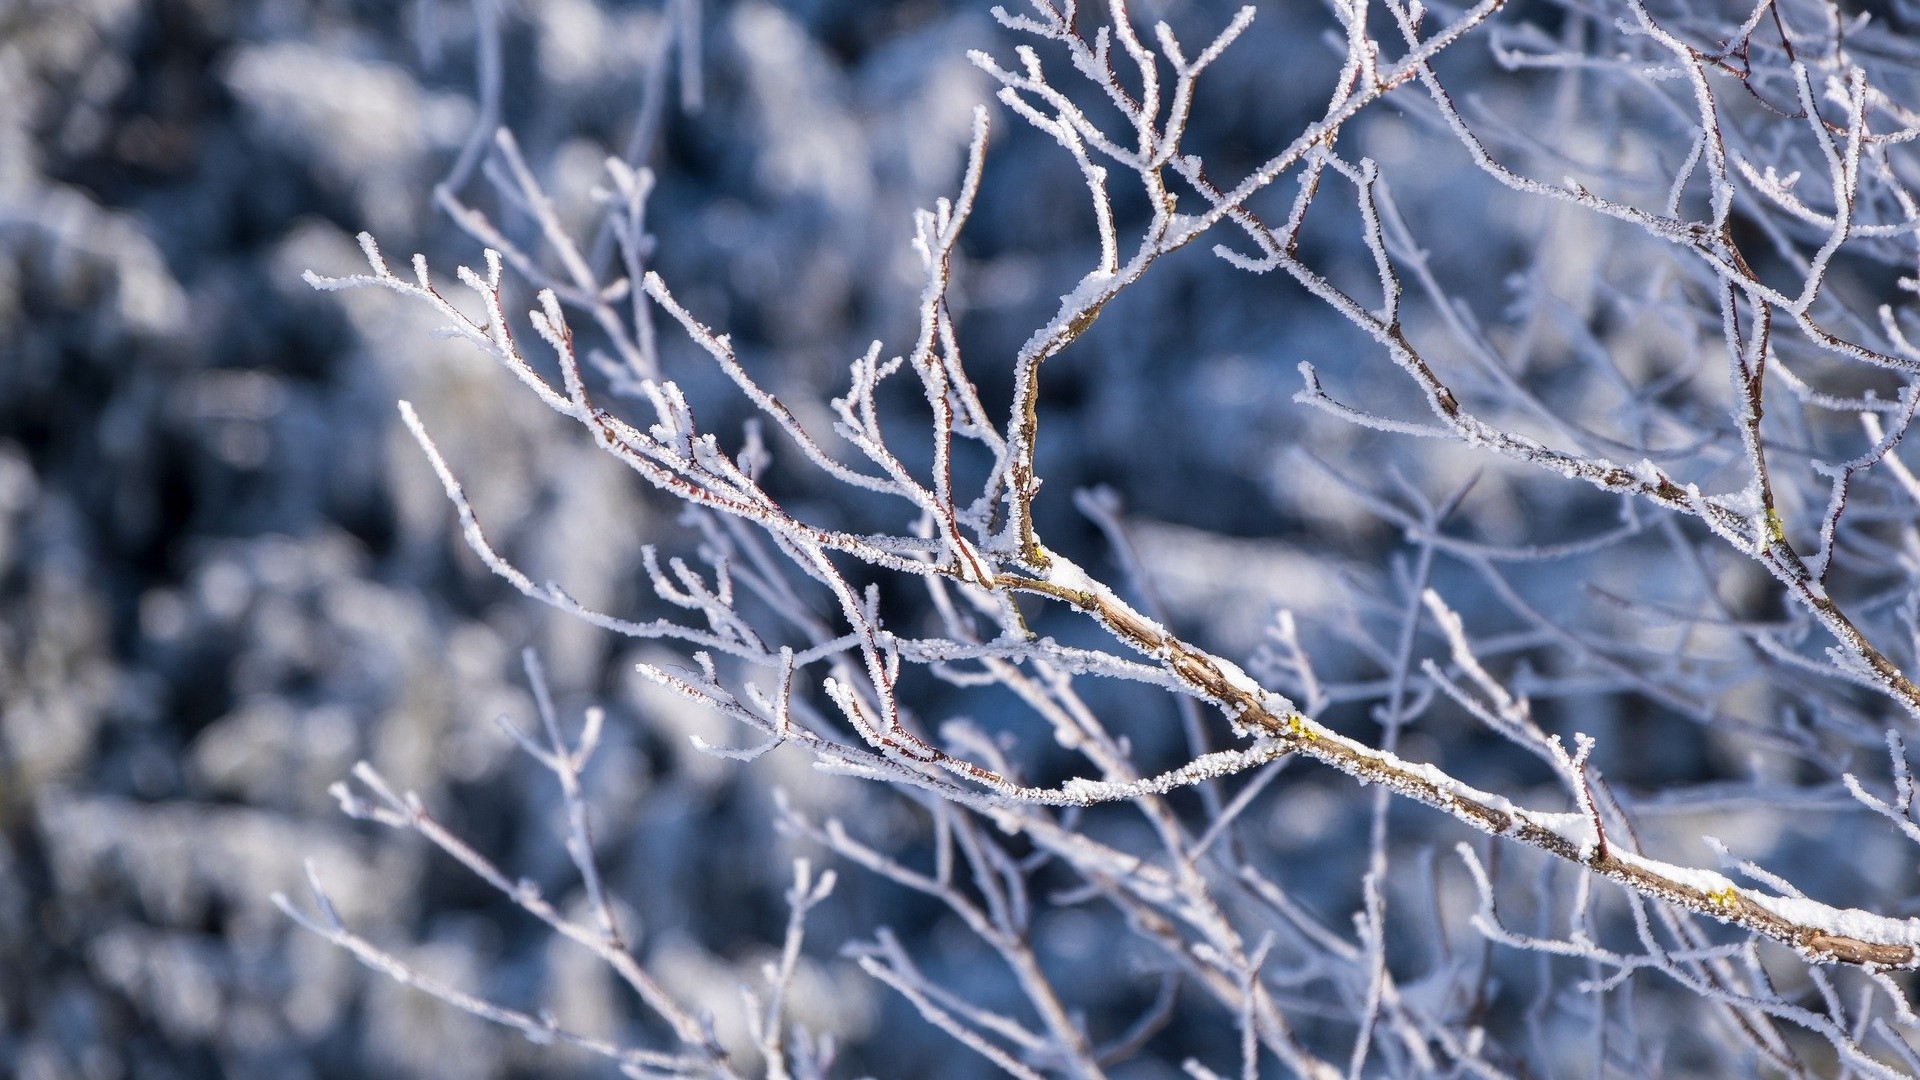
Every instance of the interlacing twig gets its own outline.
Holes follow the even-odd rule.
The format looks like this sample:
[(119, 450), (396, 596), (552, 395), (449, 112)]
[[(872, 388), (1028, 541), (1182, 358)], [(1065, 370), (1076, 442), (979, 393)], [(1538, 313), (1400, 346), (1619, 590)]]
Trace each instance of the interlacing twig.
[[(649, 484), (694, 509), (705, 566), (645, 553), (646, 580), (677, 616), (643, 623), (596, 612), (519, 570), (489, 542), (455, 472), (410, 404), (401, 411), (455, 507), (468, 545), (519, 592), (623, 635), (674, 641), (692, 650), (686, 666), (643, 664), (644, 676), (759, 733), (751, 746), (701, 748), (739, 760), (794, 746), (828, 770), (896, 783), (927, 813), (938, 840), (931, 871), (907, 865), (828, 822), (789, 812), (787, 826), (892, 881), (941, 901), (1008, 970), (1033, 1018), (1004, 1015), (940, 988), (884, 928), (852, 954), (862, 968), (1005, 1072), (1100, 1077), (1107, 1057), (1050, 977), (1031, 942), (1031, 876), (1056, 859), (1163, 953), (1169, 981), (1191, 980), (1240, 1019), (1247, 1075), (1266, 1052), (1303, 1076), (1343, 1076), (1294, 1034), (1272, 948), (1336, 956), (1360, 973), (1347, 1075), (1359, 1076), (1397, 1028), (1406, 1044), (1493, 1072), (1470, 1039), (1418, 1009), (1386, 963), (1387, 812), (1377, 809), (1354, 940), (1328, 931), (1254, 867), (1227, 875), (1286, 929), (1280, 938), (1242, 933), (1207, 872), (1233, 845), (1231, 825), (1289, 758), (1307, 758), (1627, 889), (1645, 957), (1596, 947), (1584, 875), (1569, 944), (1505, 927), (1494, 907), (1494, 872), (1468, 851), (1487, 940), (1588, 960), (1597, 985), (1646, 967), (1715, 999), (1763, 1055), (1792, 1068), (1774, 1020), (1823, 1033), (1865, 1073), (1879, 1067), (1835, 1021), (1759, 993), (1739, 947), (1712, 944), (1688, 912), (1790, 947), (1809, 962), (1880, 971), (1920, 968), (1920, 922), (1828, 906), (1729, 853), (1728, 868), (1758, 885), (1641, 855), (1628, 806), (1595, 767), (1595, 739), (1543, 731), (1522, 683), (1503, 684), (1430, 579), (1442, 556), (1475, 568), (1505, 597), (1491, 564), (1513, 553), (1442, 533), (1467, 490), (1403, 520), (1419, 553), (1395, 600), (1395, 640), (1375, 650), (1387, 672), (1380, 746), (1339, 733), (1326, 718), (1342, 688), (1322, 685), (1288, 615), (1278, 624), (1279, 668), (1304, 708), (1173, 629), (1042, 541), (1036, 520), (1042, 367), (1092, 331), (1103, 310), (1158, 262), (1224, 223), (1246, 238), (1253, 255), (1217, 245), (1220, 257), (1249, 271), (1279, 270), (1372, 341), (1421, 393), (1431, 419), (1381, 417), (1342, 402), (1307, 363), (1301, 402), (1389, 433), (1446, 439), (1631, 500), (1606, 534), (1520, 553), (1535, 560), (1574, 558), (1690, 521), (1766, 572), (1838, 644), (1832, 664), (1800, 657), (1777, 626), (1739, 628), (1783, 668), (1865, 682), (1920, 719), (1920, 690), (1861, 626), (1885, 603), (1841, 602), (1828, 589), (1849, 546), (1885, 542), (1850, 525), (1854, 488), (1883, 465), (1916, 504), (1920, 488), (1894, 453), (1920, 402), (1910, 381), (1893, 394), (1827, 392), (1792, 369), (1805, 348), (1908, 381), (1920, 366), (1891, 312), (1876, 326), (1834, 298), (1829, 276), (1851, 243), (1920, 243), (1920, 214), (1885, 151), (1919, 129), (1847, 61), (1837, 31), (1820, 80), (1769, 2), (1757, 5), (1731, 45), (1706, 46), (1632, 2), (1619, 30), (1683, 88), (1663, 102), (1687, 134), (1653, 210), (1576, 184), (1544, 184), (1509, 166), (1442, 85), (1434, 60), (1496, 15), (1501, 0), (1485, 0), (1432, 29), (1413, 0), (1335, 2), (1345, 57), (1321, 115), (1237, 184), (1217, 183), (1185, 148), (1197, 81), (1251, 25), (1248, 7), (1191, 58), (1164, 23), (1143, 36), (1122, 0), (1090, 36), (1072, 5), (1035, 0), (1030, 13), (995, 15), (1025, 38), (1012, 65), (975, 53), (1008, 109), (1059, 145), (1084, 181), (1098, 239), (1092, 264), (1011, 359), (1012, 403), (1004, 424), (991, 419), (961, 353), (951, 298), (960, 236), (986, 180), (989, 115), (977, 110), (960, 191), (913, 221), (923, 282), (912, 346), (891, 357), (879, 341), (851, 361), (830, 438), (785, 404), (728, 336), (709, 327), (653, 271), (609, 285), (568, 236), (510, 136), (496, 139), (497, 175), (535, 219), (559, 274), (446, 195), (465, 228), (488, 243), (483, 269), (457, 271), (484, 313), (473, 319), (442, 294), (422, 257), (403, 278), (363, 235), (370, 275), (307, 279), (319, 289), (374, 285), (418, 300)], [(1685, 255), (1723, 346), (1732, 394), (1726, 430), (1706, 438), (1740, 474), (1740, 490), (1716, 494), (1630, 433), (1595, 433), (1561, 417), (1516, 377), (1509, 357), (1443, 289), (1377, 162), (1349, 155), (1349, 127), (1387, 96), (1425, 111), (1497, 185), (1634, 229)], [(635, 1068), (730, 1068), (708, 1031), (666, 996), (629, 954), (596, 873), (579, 781), (598, 724), (569, 749), (536, 666), (528, 662), (547, 741), (509, 731), (560, 782), (569, 811), (569, 848), (600, 923), (580, 927), (510, 881), (367, 767), (355, 774), (374, 796), (341, 795), (348, 812), (421, 834), (553, 928), (611, 963), (695, 1058), (615, 1058)], [(1434, 700), (1451, 701), (1552, 770), (1573, 809), (1533, 810), (1402, 753), (1399, 730)], [(958, 720), (931, 730), (903, 693), (903, 671), (922, 668), (950, 684), (1009, 690), (1097, 775), (1033, 786), (1007, 745)], [(1216, 709), (1245, 744), (1209, 752), (1190, 711), (1189, 761), (1145, 771), (1074, 686), (1080, 676), (1144, 683)], [(760, 415), (732, 452), (661, 370), (645, 315), (614, 307), (631, 289), (660, 309)], [(775, 497), (763, 427), (822, 478), (879, 498), (905, 522), (892, 532), (861, 532), (818, 521)], [(1734, 77), (1825, 166), (1828, 206), (1759, 160), (1715, 89)], [(1380, 292), (1365, 299), (1305, 261), (1311, 203), (1345, 191)], [(833, 887), (801, 863), (789, 899), (793, 916), (766, 1002), (755, 1001), (755, 1043), (772, 1076), (789, 1068), (781, 1015), (807, 912)], [(1119, 853), (1072, 828), (1082, 807), (1129, 801), (1167, 854), (1163, 864)], [(1797, 287), (1754, 270), (1736, 220), (1759, 202), (1782, 211), (1812, 251), (1780, 234)], [(1823, 457), (1806, 421), (1785, 435), (1767, 392), (1784, 385), (1802, 407), (1857, 416), (1868, 445)], [(557, 386), (521, 349), (504, 310), (504, 265), (542, 286), (530, 324), (558, 360)], [(861, 571), (887, 571), (926, 591), (939, 633), (915, 638), (887, 625), (878, 588)], [(1019, 605), (1028, 596), (1067, 604), (1123, 647), (1104, 652), (1038, 635)], [(608, 166), (628, 269), (642, 273), (646, 175), (620, 160)], [(1588, 651), (1617, 687), (1693, 707), (1649, 676), (1527, 610), (1540, 641)], [(1848, 772), (1845, 788), (1864, 807), (1920, 841), (1902, 743), (1891, 735), (1894, 795), (1883, 799)], [(882, 426), (888, 381), (912, 375), (932, 445), (899, 451)], [(1802, 464), (1827, 480), (1815, 555), (1802, 557), (1788, 471)], [(621, 364), (582, 365), (567, 311), (587, 314), (621, 353)], [(1431, 327), (1452, 335), (1499, 399), (1477, 407), (1479, 387), (1421, 338)], [(1096, 118), (1059, 84), (1041, 49), (1062, 54), (1109, 110)], [(334, 919), (316, 881), (322, 916), (302, 921), (379, 967), (396, 968)], [(1511, 63), (1577, 73), (1597, 60), (1502, 46)], [(1255, 213), (1256, 197), (1289, 176), (1300, 186), (1278, 226)], [(1208, 826), (1196, 836), (1164, 796), (1199, 784)], [(1170, 991), (1111, 1045), (1138, 1047), (1173, 1008)], [(1028, 838), (1036, 854), (1018, 859), (979, 827), (983, 818)], [(484, 1016), (616, 1056), (546, 1024), (496, 1010)], [(1146, 207), (1131, 237), (1114, 209), (1118, 184)], [(1082, 504), (1122, 549), (1125, 533), (1110, 502)], [(956, 492), (959, 460), (989, 462), (978, 492)], [(1778, 28), (1785, 68), (1762, 67), (1764, 28)], [(1651, 390), (1635, 406), (1652, 431), (1669, 417)], [(1504, 422), (1497, 407), (1523, 410), (1545, 437)], [(1792, 110), (1761, 77), (1791, 76)], [(1233, 799), (1211, 782), (1252, 770)], [(1420, 659), (1436, 632), (1446, 659)]]

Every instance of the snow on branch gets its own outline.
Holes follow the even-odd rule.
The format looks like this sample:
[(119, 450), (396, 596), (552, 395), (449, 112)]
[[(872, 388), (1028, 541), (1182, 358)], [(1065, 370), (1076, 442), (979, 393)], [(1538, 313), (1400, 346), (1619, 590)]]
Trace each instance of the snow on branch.
[[(687, 515), (699, 557), (640, 555), (658, 619), (625, 619), (578, 604), (556, 583), (537, 583), (487, 537), (456, 473), (410, 403), (400, 410), (459, 519), (466, 546), (519, 593), (600, 627), (682, 649), (680, 659), (640, 662), (644, 680), (744, 727), (744, 746), (691, 736), (698, 750), (739, 763), (798, 753), (820, 770), (880, 784), (928, 820), (931, 866), (895, 855), (838, 818), (784, 809), (782, 825), (885, 880), (934, 900), (989, 949), (1018, 994), (992, 1009), (938, 982), (884, 926), (852, 949), (853, 962), (990, 1065), (1017, 1076), (1099, 1076), (1117, 1049), (1143, 1046), (1175, 1005), (1155, 1003), (1123, 1032), (1091, 1033), (1034, 942), (1036, 898), (1070, 870), (1063, 906), (1096, 901), (1153, 947), (1167, 984), (1195, 985), (1238, 1026), (1243, 1075), (1269, 1055), (1300, 1076), (1359, 1076), (1388, 1056), (1414, 1073), (1493, 1060), (1389, 961), (1387, 811), (1380, 797), (1352, 936), (1331, 930), (1239, 851), (1236, 828), (1289, 760), (1312, 761), (1489, 836), (1494, 847), (1542, 852), (1574, 897), (1566, 940), (1503, 923), (1492, 862), (1462, 848), (1487, 942), (1587, 964), (1598, 989), (1650, 970), (1740, 1018), (1759, 1055), (1786, 1060), (1774, 1021), (1821, 1035), (1862, 1075), (1885, 1075), (1869, 1027), (1791, 1003), (1758, 978), (1757, 940), (1869, 977), (1920, 968), (1920, 921), (1826, 904), (1725, 848), (1722, 861), (1750, 882), (1642, 854), (1633, 803), (1602, 778), (1603, 743), (1550, 730), (1551, 704), (1603, 692), (1658, 705), (1810, 759), (1833, 730), (1855, 747), (1885, 707), (1913, 727), (1920, 699), (1885, 611), (1920, 613), (1904, 585), (1841, 586), (1862, 565), (1915, 563), (1911, 512), (1920, 488), (1897, 452), (1916, 412), (1915, 355), (1891, 309), (1868, 319), (1836, 293), (1855, 254), (1920, 243), (1920, 208), (1894, 155), (1919, 129), (1833, 36), (1821, 57), (1766, 3), (1722, 32), (1630, 2), (1619, 25), (1590, 28), (1622, 53), (1559, 52), (1531, 29), (1499, 40), (1496, 57), (1515, 68), (1650, 87), (1670, 139), (1651, 178), (1536, 179), (1538, 160), (1576, 160), (1458, 103), (1435, 61), (1500, 14), (1500, 0), (1453, 12), (1437, 27), (1419, 2), (1334, 3), (1340, 70), (1313, 117), (1239, 181), (1216, 180), (1189, 146), (1199, 80), (1252, 31), (1248, 7), (1195, 50), (1163, 23), (1145, 33), (1119, 0), (1091, 32), (1073, 5), (1034, 0), (1030, 12), (993, 14), (1018, 41), (1011, 61), (971, 54), (1009, 112), (1047, 138), (1084, 186), (1094, 234), (1071, 287), (1010, 357), (961, 356), (961, 233), (993, 182), (987, 109), (974, 111), (957, 190), (911, 220), (919, 289), (911, 341), (855, 354), (840, 397), (790, 408), (782, 382), (652, 267), (644, 165), (611, 161), (606, 251), (573, 240), (511, 135), (493, 137), (489, 177), (539, 234), (544, 261), (453, 193), (476, 166), (465, 152), (441, 200), (485, 250), (481, 270), (457, 270), (483, 311), (472, 318), (440, 292), (423, 257), (403, 279), (363, 235), (369, 275), (307, 279), (317, 289), (377, 286), (421, 304)], [(1292, 612), (1270, 623), (1258, 680), (1155, 592), (1160, 568), (1133, 546), (1110, 495), (1079, 496), (1123, 572), (1111, 582), (1040, 535), (1043, 367), (1087, 336), (1113, 301), (1176, 251), (1215, 232), (1218, 257), (1308, 297), (1366, 346), (1348, 363), (1299, 363), (1302, 405), (1394, 440), (1416, 436), (1566, 486), (1579, 516), (1599, 491), (1617, 524), (1529, 546), (1449, 532), (1474, 483), (1435, 498), (1395, 469), (1346, 484), (1408, 544), (1387, 596), (1355, 603), (1350, 636), (1375, 673), (1327, 675)], [(1685, 370), (1636, 386), (1584, 316), (1489, 331), (1428, 259), (1426, 231), (1389, 159), (1365, 156), (1375, 105), (1390, 100), (1447, 139), (1491, 190), (1648, 241), (1680, 267), (1641, 293), (1610, 283), (1593, 302), (1621, 321), (1678, 296), (1695, 359), (1725, 368), (1723, 414), (1667, 405)], [(611, 965), (680, 1043), (672, 1053), (606, 1047), (435, 984), (428, 992), (530, 1035), (568, 1040), (639, 1071), (732, 1069), (697, 1015), (673, 1001), (629, 951), (598, 872), (580, 778), (600, 734), (597, 711), (569, 744), (537, 663), (527, 660), (541, 731), (505, 730), (561, 786), (570, 855), (597, 921), (571, 923), (363, 764), (337, 795), (348, 814), (418, 834), (545, 924)], [(1515, 590), (1494, 563), (1595, 560), (1666, 542), (1703, 598), (1689, 625), (1737, 644), (1813, 718), (1733, 715), (1775, 704), (1727, 694), (1658, 646), (1572, 630)], [(1429, 763), (1403, 728), (1453, 706), (1545, 766), (1570, 809), (1534, 808)], [(787, 1018), (806, 916), (834, 886), (796, 862), (784, 939), (751, 1010), (754, 1044), (770, 1075), (786, 1076), (804, 1041)], [(1592, 425), (1529, 383), (1528, 369), (1578, 361), (1600, 370), (1626, 421)], [(1864, 812), (1920, 842), (1903, 742), (1890, 733), (1891, 797), (1848, 772), (1830, 777)], [(1142, 717), (1180, 717), (1179, 758), (1151, 759), (1130, 723), (1076, 679), (1142, 691)], [(1442, 560), (1464, 568), (1523, 628), (1483, 635), (1434, 586)], [(1332, 1055), (1297, 1030), (1298, 1004), (1330, 985), (1343, 995), (1353, 1041)], [(539, 289), (528, 322), (558, 362), (558, 385), (521, 351), (502, 297), (507, 266)], [(1596, 943), (1592, 881), (1618, 884), (1644, 954)], [(1729, 611), (1726, 559), (1768, 584), (1790, 615), (1766, 624)], [(406, 969), (340, 924), (316, 879), (309, 927), (398, 978)], [(1374, 412), (1363, 367), (1409, 382), (1426, 416)], [(732, 453), (702, 419), (722, 409), (703, 392), (723, 391), (755, 418)], [(1123, 850), (1086, 822), (1110, 811), (1139, 819), (1150, 853)], [(956, 714), (982, 688), (997, 711), (1017, 701), (1033, 730)], [(619, 362), (580, 362), (569, 312), (613, 344)], [(1339, 266), (1304, 239), (1330, 220), (1348, 223)], [(1373, 701), (1381, 739), (1355, 737), (1341, 704)], [(1006, 416), (987, 410), (983, 362), (1011, 377)], [(1552, 651), (1573, 671), (1506, 670), (1506, 656)], [(1758, 270), (1742, 224), (1756, 214), (1776, 250)], [(691, 347), (681, 360), (654, 340), (653, 308)], [(665, 358), (702, 364), (711, 377), (668, 379)], [(1722, 944), (1698, 920), (1736, 926), (1753, 940)], [(1074, 771), (1021, 743), (1037, 729)], [(1434, 983), (1475, 976), (1449, 956)], [(1260, 197), (1286, 177), (1299, 184), (1290, 200)], [(1832, 657), (1801, 655), (1816, 627)], [(1733, 82), (1773, 109), (1728, 101)], [(601, 280), (615, 246), (625, 278)]]

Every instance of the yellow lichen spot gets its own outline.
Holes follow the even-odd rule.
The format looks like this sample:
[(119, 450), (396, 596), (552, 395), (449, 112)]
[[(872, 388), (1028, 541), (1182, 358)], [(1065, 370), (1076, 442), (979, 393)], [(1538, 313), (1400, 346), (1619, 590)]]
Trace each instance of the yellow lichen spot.
[(1730, 886), (1707, 894), (1707, 900), (1712, 907), (1722, 910), (1731, 910), (1739, 907), (1739, 896), (1736, 890)]
[(1772, 545), (1786, 545), (1787, 539), (1783, 521), (1776, 508), (1769, 506), (1766, 511), (1765, 518), (1768, 539)]
[(1289, 713), (1285, 722), (1285, 730), (1291, 737), (1304, 741), (1313, 741), (1319, 737), (1300, 713)]

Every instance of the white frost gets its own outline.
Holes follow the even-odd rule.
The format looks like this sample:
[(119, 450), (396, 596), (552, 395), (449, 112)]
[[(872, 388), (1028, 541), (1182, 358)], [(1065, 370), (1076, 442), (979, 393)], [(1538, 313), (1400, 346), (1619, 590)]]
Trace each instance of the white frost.
[(1785, 920), (1830, 934), (1880, 944), (1903, 946), (1920, 949), (1920, 920), (1892, 918), (1857, 909), (1837, 908), (1808, 899), (1758, 895), (1742, 892), (1744, 898)]

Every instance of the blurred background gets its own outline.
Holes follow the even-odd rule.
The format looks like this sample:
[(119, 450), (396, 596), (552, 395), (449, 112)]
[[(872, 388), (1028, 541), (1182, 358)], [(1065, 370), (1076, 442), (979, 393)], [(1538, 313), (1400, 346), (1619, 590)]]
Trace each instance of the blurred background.
[[(773, 755), (747, 766), (694, 754), (687, 735), (733, 743), (729, 727), (633, 677), (643, 647), (539, 608), (501, 584), (461, 545), (453, 512), (393, 408), (414, 401), (501, 550), (594, 608), (651, 619), (640, 546), (688, 544), (674, 510), (409, 303), (382, 291), (316, 294), (299, 275), (364, 270), (354, 234), (370, 230), (396, 266), (425, 251), (445, 278), (479, 252), (432, 204), (479, 118), (476, 16), (462, 0), (0, 0), (0, 1074), (30, 1079), (606, 1076), (606, 1066), (520, 1041), (366, 971), (273, 909), (314, 859), (354, 928), (448, 982), (610, 1032), (632, 1021), (609, 976), (416, 841), (349, 823), (326, 791), (365, 758), (516, 875), (565, 879), (556, 792), (493, 726), (497, 714), (533, 722), (519, 651), (537, 647), (570, 720), (594, 702), (610, 710), (609, 739), (591, 776), (608, 874), (664, 983), (714, 1010), (724, 1038), (744, 1037), (737, 992), (779, 944), (795, 842), (772, 829), (774, 790), (910, 851), (922, 827), (863, 786)], [(968, 2), (507, 0), (501, 10), (501, 113), (577, 235), (591, 236), (609, 154), (652, 165), (656, 265), (694, 314), (724, 332), (789, 403), (825, 402), (869, 340), (910, 341), (919, 282), (909, 215), (957, 186), (973, 107), (993, 94), (966, 50), (1011, 51), (983, 5)], [(1224, 654), (1254, 662), (1275, 608), (1293, 610), (1326, 680), (1371, 678), (1398, 610), (1403, 530), (1334, 478), (1344, 470), (1408, 508), (1472, 488), (1455, 523), (1488, 542), (1544, 543), (1611, 526), (1620, 511), (1601, 495), (1491, 469), (1464, 450), (1361, 430), (1294, 404), (1298, 361), (1311, 358), (1347, 400), (1417, 416), (1418, 396), (1335, 317), (1277, 279), (1234, 273), (1199, 246), (1170, 258), (1047, 371), (1042, 533), (1089, 567), (1115, 565), (1068, 494), (1107, 485), (1177, 624)], [(967, 353), (990, 410), (1006, 408), (1008, 358), (1094, 259), (1082, 181), (1050, 144), (998, 110), (984, 193), (964, 246), (957, 299)], [(1579, 322), (1606, 323), (1600, 280), (1631, 273), (1634, 243), (1583, 218), (1459, 187), (1465, 156), (1429, 156), (1417, 121), (1388, 109), (1353, 136), (1385, 163), (1409, 168), (1396, 193), (1409, 219), (1430, 222), (1435, 272), (1490, 318), (1524, 289), (1509, 280), (1549, 250), (1579, 253), (1545, 279)], [(944, 914), (894, 888), (849, 875), (815, 918), (797, 1002), (805, 1021), (840, 1038), (848, 1072), (947, 1077), (988, 1072), (836, 954), (840, 943), (887, 923), (949, 984), (998, 993)], [(1216, 176), (1240, 176), (1322, 110), (1340, 58), (1318, 5), (1271, 4), (1203, 84), (1190, 144)], [(1706, 729), (1597, 685), (1541, 707), (1600, 737), (1609, 775), (1630, 786), (1716, 779), (1748, 758)], [(1331, 775), (1292, 776), (1254, 817), (1296, 864), (1288, 880), (1340, 925), (1354, 906), (1368, 802)], [(687, 345), (663, 330), (664, 355), (710, 430), (736, 431), (745, 412)], [(1515, 588), (1549, 609), (1624, 624), (1560, 566), (1515, 570)], [(1352, 208), (1329, 207), (1304, 247), (1312, 261), (1364, 284), (1371, 256), (1344, 234)], [(1468, 567), (1434, 571), (1451, 603), (1492, 633), (1525, 625)], [(1635, 378), (1669, 345), (1715, 329), (1613, 321), (1605, 338)], [(1046, 937), (1062, 970), (1097, 972), (1114, 944), (1069, 910)], [(1472, 734), (1445, 748), (1519, 798), (1552, 785)], [(1531, 74), (1501, 71), (1483, 48), (1449, 69), (1493, 100), (1533, 109)], [(1164, 0), (1135, 6), (1200, 41), (1225, 24), (1231, 5)], [(1679, 595), (1692, 574), (1608, 548), (1588, 566)], [(1165, 1075), (1230, 1017), (1167, 1038), (1130, 1076)], [(1758, 577), (1729, 564), (1712, 571), (1735, 609), (1769, 612)], [(1568, 403), (1590, 400), (1586, 378), (1544, 360), (1528, 374)], [(1177, 755), (1173, 709), (1161, 701), (1127, 722)], [(1137, 1008), (1138, 989), (1083, 980), (1081, 1008)], [(1664, 392), (1722, 395), (1726, 376), (1706, 361)], [(1764, 848), (1793, 832), (1770, 819), (1720, 833)], [(798, 479), (795, 504), (830, 517), (836, 492)], [(1359, 694), (1328, 714), (1364, 736), (1372, 724)], [(1709, 663), (1745, 662), (1708, 633), (1687, 639)], [(1410, 753), (1441, 757), (1441, 739), (1414, 730)], [(1828, 821), (1800, 819), (1816, 849)]]

